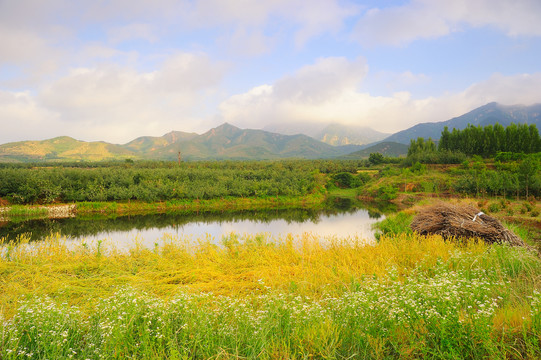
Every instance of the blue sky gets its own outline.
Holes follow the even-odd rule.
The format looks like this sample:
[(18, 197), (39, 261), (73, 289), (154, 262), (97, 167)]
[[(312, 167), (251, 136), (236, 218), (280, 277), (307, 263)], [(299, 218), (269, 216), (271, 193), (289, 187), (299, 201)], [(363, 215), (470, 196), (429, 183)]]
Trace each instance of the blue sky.
[(508, 105), (541, 103), (541, 2), (537, 0), (438, 0), (382, 1), (312, 0), (79, 0), (3, 0), (0, 7), (0, 143), (25, 140), (38, 140), (64, 135), (87, 141), (97, 140), (124, 143), (143, 135), (160, 136), (172, 130), (202, 133), (224, 122), (244, 128), (320, 127), (333, 122), (370, 127), (376, 130), (392, 133), (425, 121), (443, 121), (493, 101)]

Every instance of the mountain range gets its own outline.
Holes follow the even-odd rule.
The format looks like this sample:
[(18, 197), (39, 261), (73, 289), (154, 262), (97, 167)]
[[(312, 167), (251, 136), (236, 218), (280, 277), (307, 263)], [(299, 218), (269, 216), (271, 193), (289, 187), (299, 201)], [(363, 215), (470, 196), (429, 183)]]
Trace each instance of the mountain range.
[(507, 106), (492, 102), (471, 111), (463, 115), (441, 122), (430, 122), (418, 124), (410, 128), (396, 133), (386, 138), (385, 141), (390, 142), (396, 142), (404, 144), (409, 144), (410, 140), (422, 137), (426, 139), (431, 138), (435, 140), (440, 138), (442, 132), (446, 125), (451, 132), (453, 128), (460, 129), (464, 129), (470, 124), (476, 126), (483, 126), (492, 125), (498, 123), (505, 127), (513, 123), (517, 123), (535, 124), (541, 131), (541, 104), (537, 104), (530, 106), (517, 105)]
[[(458, 117), (442, 122), (422, 123), (391, 135), (378, 132), (369, 128), (331, 124), (319, 128), (303, 126), (309, 134), (283, 134), (266, 130), (242, 129), (226, 123), (201, 134), (173, 131), (159, 137), (143, 136), (122, 145), (103, 142), (86, 142), (63, 136), (41, 141), (22, 141), (0, 145), (0, 162), (56, 161), (60, 160), (87, 161), (134, 159), (178, 160), (179, 154), (185, 160), (229, 159), (234, 160), (294, 158), (314, 159), (319, 158), (364, 158), (374, 151), (389, 156), (402, 156), (406, 154), (409, 141), (418, 137), (438, 139), (444, 127), (463, 129), (469, 124), (482, 126), (499, 123), (505, 126), (514, 123), (536, 124), (539, 129), (541, 125), (541, 104), (529, 106), (505, 106), (495, 103), (490, 103)], [(304, 129), (298, 124), (293, 124), (289, 131)]]
[(291, 135), (284, 135), (261, 130), (241, 129), (229, 124), (225, 123), (200, 135), (193, 133), (174, 131), (159, 137), (143, 136), (123, 145), (111, 144), (103, 142), (84, 142), (66, 136), (40, 141), (27, 141), (17, 142), (0, 145), (0, 162), (70, 160), (76, 161), (85, 160), (90, 161), (128, 159), (137, 159), (178, 160), (179, 153), (183, 160), (230, 159), (240, 160), (257, 159), (301, 158), (311, 159), (320, 158), (335, 158), (360, 149), (359, 145), (332, 146), (303, 134)]

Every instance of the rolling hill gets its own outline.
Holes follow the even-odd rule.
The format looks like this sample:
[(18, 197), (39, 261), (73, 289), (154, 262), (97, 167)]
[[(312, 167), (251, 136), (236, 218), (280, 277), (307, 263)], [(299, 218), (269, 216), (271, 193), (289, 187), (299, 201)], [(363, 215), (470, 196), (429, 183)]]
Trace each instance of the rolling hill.
[(349, 159), (360, 159), (368, 158), (371, 153), (379, 153), (385, 156), (390, 157), (397, 157), (406, 156), (408, 151), (408, 145), (402, 144), (400, 143), (383, 141), (371, 146), (346, 155), (340, 158)]
[(11, 143), (0, 145), (0, 162), (29, 161), (43, 161), (66, 160), (78, 161), (81, 160), (92, 161), (111, 160), (138, 157), (135, 152), (121, 145), (110, 144), (105, 142), (86, 142), (77, 140), (66, 136), (40, 141), (26, 141)]
[(426, 138), (439, 139), (444, 128), (446, 125), (451, 131), (453, 128), (460, 129), (464, 129), (470, 124), (477, 126), (483, 126), (492, 125), (499, 123), (505, 127), (513, 123), (519, 123), (534, 124), (541, 130), (541, 104), (537, 104), (530, 106), (516, 105), (510, 106), (506, 106), (493, 102), (475, 109), (463, 115), (441, 122), (431, 122), (418, 124), (412, 127), (394, 134), (386, 138), (385, 141), (395, 142), (405, 144), (409, 144), (410, 140), (420, 137)]
[(226, 123), (210, 130), (202, 135), (175, 131), (160, 137), (140, 137), (123, 145), (119, 145), (102, 142), (86, 142), (67, 137), (61, 137), (40, 141), (25, 141), (0, 145), (0, 162), (29, 161), (57, 161), (61, 160), (82, 161), (94, 161), (128, 159), (143, 159), (176, 160), (180, 151), (184, 160), (239, 159), (249, 160), (289, 158), (332, 158), (358, 150), (359, 146), (332, 146), (316, 140), (306, 135), (282, 135), (261, 130), (241, 129)]
[(290, 158), (329, 158), (351, 152), (350, 148), (335, 147), (318, 141), (305, 135), (284, 135), (261, 130), (241, 129), (226, 123), (188, 140), (178, 141), (146, 155), (151, 158), (170, 159), (176, 159), (179, 150), (185, 160), (221, 159), (267, 159)]
[(133, 140), (122, 146), (135, 152), (144, 153), (148, 153), (156, 151), (160, 149), (168, 146), (176, 142), (181, 141), (189, 140), (199, 135), (195, 133), (189, 133), (177, 131), (173, 131), (160, 137), (143, 136)]

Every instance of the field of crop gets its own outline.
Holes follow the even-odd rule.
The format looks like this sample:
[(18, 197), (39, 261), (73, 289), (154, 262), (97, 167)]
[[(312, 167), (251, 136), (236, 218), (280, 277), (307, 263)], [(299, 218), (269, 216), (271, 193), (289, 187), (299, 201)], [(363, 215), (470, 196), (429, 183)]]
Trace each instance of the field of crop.
[(366, 245), (361, 239), (320, 239), (312, 235), (274, 239), (263, 235), (243, 236), (231, 234), (217, 246), (202, 238), (195, 246), (182, 239), (164, 236), (165, 243), (148, 250), (135, 244), (129, 252), (121, 252), (104, 242), (74, 244), (55, 236), (38, 243), (4, 244), (0, 261), (0, 359), (111, 359), (263, 358), (378, 359), (389, 358), (474, 359), (541, 358), (541, 261), (538, 256), (524, 249), (474, 242), (462, 243), (411, 234), (381, 236), (379, 243)]

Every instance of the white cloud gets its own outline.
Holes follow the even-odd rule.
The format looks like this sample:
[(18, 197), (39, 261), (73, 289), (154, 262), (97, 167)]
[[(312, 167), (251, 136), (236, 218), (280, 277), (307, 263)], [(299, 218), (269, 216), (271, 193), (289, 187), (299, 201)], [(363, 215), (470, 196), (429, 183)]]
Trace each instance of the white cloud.
[(300, 25), (300, 28), (295, 35), (295, 43), (297, 47), (302, 47), (307, 41), (316, 36), (326, 32), (338, 32), (342, 27), (345, 19), (358, 14), (359, 7), (351, 4), (347, 5), (341, 5), (338, 1), (318, 0), (314, 0), (307, 2), (302, 0), (295, 2), (289, 1), (287, 5), (283, 10), (286, 17), (291, 17), (293, 21)]
[(240, 56), (257, 56), (268, 53), (270, 52), (271, 48), (276, 42), (276, 38), (271, 36), (266, 36), (262, 30), (242, 27), (238, 27), (230, 34), (225, 34), (218, 39), (218, 43), (231, 55)]
[[(24, 136), (24, 139), (42, 139), (57, 136), (59, 127), (59, 115), (39, 105), (31, 94), (27, 92), (12, 92), (0, 90), (0, 119), (2, 127), (0, 134), (0, 144), (21, 138), (21, 132)], [(51, 124), (44, 128), (43, 123)]]
[[(254, 88), (243, 94), (234, 95), (220, 105), (220, 114), (225, 120), (241, 126), (260, 128), (271, 123), (285, 123), (289, 121), (301, 122), (310, 121), (308, 122), (328, 121), (330, 116), (335, 118), (339, 117), (334, 106), (346, 102), (344, 98), (355, 92), (358, 85), (366, 75), (367, 67), (364, 57), (350, 61), (343, 57), (319, 58), (314, 64), (303, 67), (293, 74), (284, 77), (278, 80), (272, 85), (262, 85)], [(347, 112), (343, 107), (340, 111)]]
[(489, 26), (497, 28), (511, 36), (523, 35), (528, 36), (541, 36), (541, 2), (534, 0), (517, 0), (513, 1), (503, 0), (413, 0), (405, 5), (380, 9), (376, 8), (368, 10), (355, 26), (353, 37), (362, 44), (371, 46), (376, 44), (403, 45), (420, 38), (435, 38), (444, 36), (450, 33), (463, 30), (465, 26), (480, 27)]
[[(520, 103), (527, 105), (541, 101), (538, 90), (541, 86), (541, 73), (506, 76), (495, 74), (486, 80), (472, 85), (463, 91), (438, 97), (415, 98), (407, 91), (397, 92), (389, 96), (374, 96), (367, 92), (360, 92), (357, 85), (363, 80), (367, 68), (362, 59), (351, 61), (341, 58), (319, 59), (316, 64), (302, 68), (293, 75), (278, 80), (274, 83), (256, 87), (245, 93), (232, 96), (220, 105), (220, 113), (224, 120), (245, 127), (262, 128), (271, 124), (322, 123), (338, 122), (345, 124), (368, 126), (380, 131), (395, 132), (412, 126), (420, 122), (443, 121), (462, 114), (492, 101), (508, 105)], [(403, 78), (415, 81), (424, 78), (407, 72), (403, 74)]]
[(354, 31), (354, 37), (363, 44), (371, 46), (380, 44), (401, 45), (418, 38), (434, 38), (446, 35), (451, 31), (448, 23), (444, 17), (430, 8), (416, 4), (399, 7), (384, 9), (371, 9), (365, 15), (356, 25)]
[(157, 41), (158, 37), (155, 35), (151, 25), (143, 23), (133, 23), (121, 26), (117, 26), (109, 29), (108, 32), (109, 41), (115, 44), (121, 43), (125, 41), (141, 39), (152, 43)]
[(151, 72), (143, 72), (112, 65), (104, 65), (96, 67), (72, 69), (68, 75), (54, 82), (42, 90), (35, 100), (44, 107), (57, 114), (66, 126), (56, 129), (57, 133), (67, 134), (84, 140), (104, 140), (114, 142), (125, 142), (144, 134), (160, 135), (173, 129), (186, 130), (201, 130), (196, 128), (199, 108), (210, 92), (217, 88), (223, 74), (224, 68), (220, 63), (213, 63), (203, 54), (194, 54), (180, 53), (166, 59), (160, 68)]
[(259, 47), (259, 51), (252, 51), (256, 55), (264, 53), (273, 42), (269, 41), (269, 35), (263, 38), (262, 33), (270, 22), (279, 23), (273, 36), (280, 36), (280, 28), (288, 28), (288, 32), (292, 32), (294, 42), (297, 48), (303, 47), (309, 40), (323, 33), (340, 31), (346, 18), (356, 15), (359, 11), (358, 6), (336, 0), (271, 0), (263, 1), (241, 0), (199, 0), (194, 2), (192, 7), (184, 15), (185, 26), (193, 27), (232, 26), (237, 29), (230, 40), (233, 47), (237, 46), (239, 37), (249, 40), (249, 48)]
[(350, 61), (342, 57), (318, 58), (314, 64), (305, 66), (300, 69), (294, 74), (278, 80), (274, 86), (274, 93), (278, 99), (311, 103), (318, 103), (327, 101), (338, 95), (346, 89), (355, 89), (367, 73), (368, 69), (364, 58), (359, 58), (353, 61)]

